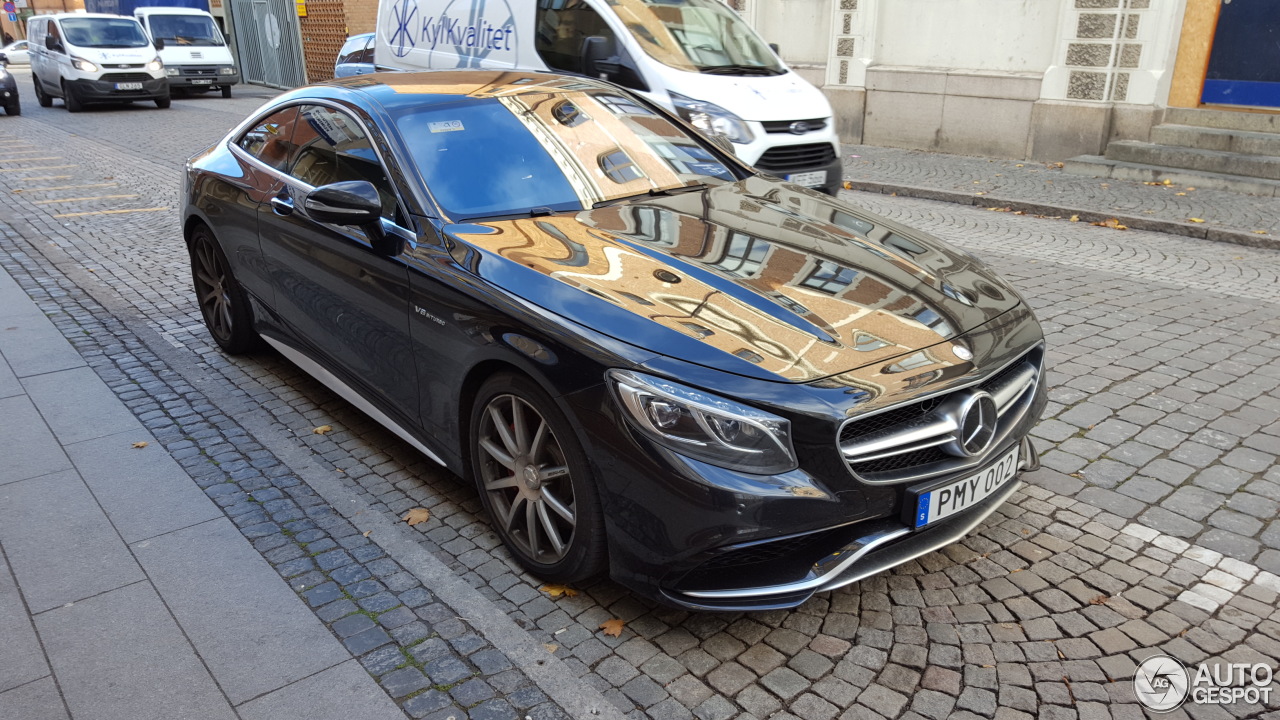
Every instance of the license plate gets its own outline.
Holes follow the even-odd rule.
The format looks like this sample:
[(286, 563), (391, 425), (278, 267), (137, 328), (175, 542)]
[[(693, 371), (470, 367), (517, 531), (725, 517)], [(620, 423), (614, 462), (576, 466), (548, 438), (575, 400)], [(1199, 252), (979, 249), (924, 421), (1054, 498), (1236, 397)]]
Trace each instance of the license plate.
[(825, 185), (827, 173), (824, 171), (817, 171), (815, 172), (797, 173), (786, 176), (785, 180), (795, 184), (807, 187), (813, 187)]
[(136, 90), (143, 90), (143, 83), (139, 82), (124, 82), (115, 84), (115, 89), (123, 91)]
[(915, 527), (920, 528), (960, 512), (980, 502), (998, 490), (1017, 474), (1019, 448), (1015, 445), (1014, 449), (983, 471), (920, 495), (917, 501), (915, 517)]
[(212, 79), (194, 79), (191, 81), (193, 85), (209, 85), (213, 83)]

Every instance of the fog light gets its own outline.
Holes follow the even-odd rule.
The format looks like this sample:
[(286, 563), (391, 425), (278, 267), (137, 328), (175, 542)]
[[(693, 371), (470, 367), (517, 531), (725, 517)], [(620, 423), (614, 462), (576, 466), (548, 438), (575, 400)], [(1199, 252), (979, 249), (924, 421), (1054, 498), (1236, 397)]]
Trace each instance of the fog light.
[(234, 67), (223, 67), (219, 69), (219, 73), (223, 75), (235, 75), (236, 71)]
[(176, 67), (165, 67), (166, 75), (171, 77), (174, 76), (178, 76), (180, 73), (180, 69)]

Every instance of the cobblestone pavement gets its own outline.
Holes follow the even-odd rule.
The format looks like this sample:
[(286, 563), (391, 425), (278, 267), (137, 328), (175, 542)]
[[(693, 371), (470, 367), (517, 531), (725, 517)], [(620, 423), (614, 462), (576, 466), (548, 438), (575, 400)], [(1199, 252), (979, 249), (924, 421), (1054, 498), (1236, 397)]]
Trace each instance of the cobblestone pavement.
[[(4, 240), (0, 260), (177, 456), (216, 491), (242, 528), (262, 527), (259, 549), (325, 613), (365, 609), (335, 633), (377, 638), (362, 661), (394, 696), (419, 666), (393, 667), (396, 628), (414, 625), (453, 639), (433, 644), (471, 662), (469, 638), (488, 643), (489, 633), (429, 612), (434, 586), (407, 600), (399, 553), (351, 529), (345, 513), (321, 522), (305, 519), (310, 487), (338, 482), (375, 515), (389, 519), (418, 504), (432, 509), (433, 520), (416, 527), (419, 543), (556, 657), (555, 671), (583, 681), (631, 717), (676, 718), (1047, 717), (1140, 717), (1129, 681), (1132, 666), (1159, 648), (1187, 661), (1280, 661), (1280, 465), (1280, 282), (1280, 253), (1134, 231), (1125, 232), (906, 198), (845, 192), (854, 203), (932, 232), (984, 257), (1015, 284), (1040, 315), (1049, 334), (1051, 405), (1038, 429), (1046, 468), (1026, 476), (1030, 484), (968, 540), (879, 577), (815, 598), (797, 611), (722, 615), (693, 614), (653, 607), (606, 580), (553, 600), (513, 564), (489, 529), (472, 488), (432, 464), (274, 354), (231, 361), (211, 348), (188, 290), (187, 267), (175, 216), (179, 156), (213, 140), (237, 118), (213, 100), (176, 102), (172, 111), (98, 111), (76, 116), (74, 137), (62, 108), (33, 109), (0, 125), (0, 187), (10, 200), (1, 216), (18, 231)], [(87, 216), (84, 204), (46, 203), (56, 197), (82, 197), (81, 190), (37, 191), (36, 187), (114, 183), (140, 198), (108, 200), (87, 207), (164, 210)], [(440, 707), (409, 707), (410, 715), (490, 717), (429, 674), (421, 695)], [(52, 146), (67, 169), (22, 171), (7, 149)], [(299, 520), (329, 534), (323, 551), (300, 548), (284, 527)], [(506, 686), (485, 679), (498, 717), (522, 714)], [(1185, 708), (1192, 717), (1259, 717), (1267, 707)], [(404, 626), (380, 627), (385, 605), (361, 608), (370, 597), (403, 605)], [(611, 617), (627, 621), (619, 638), (604, 636), (597, 626)], [(130, 151), (152, 142), (178, 155)], [(129, 143), (96, 141), (126, 131)], [(386, 563), (356, 554), (387, 552)]]
[(1201, 189), (1186, 185), (1150, 186), (1138, 181), (1093, 178), (1068, 174), (1051, 163), (981, 158), (861, 145), (849, 145), (844, 147), (845, 179), (905, 195), (929, 190), (956, 195), (948, 200), (994, 206), (1010, 202), (1041, 204), (1066, 209), (1132, 217), (1137, 228), (1142, 220), (1155, 221), (1179, 234), (1201, 233), (1215, 229), (1234, 230), (1246, 240), (1275, 240), (1280, 234), (1280, 199), (1257, 197), (1221, 190)]

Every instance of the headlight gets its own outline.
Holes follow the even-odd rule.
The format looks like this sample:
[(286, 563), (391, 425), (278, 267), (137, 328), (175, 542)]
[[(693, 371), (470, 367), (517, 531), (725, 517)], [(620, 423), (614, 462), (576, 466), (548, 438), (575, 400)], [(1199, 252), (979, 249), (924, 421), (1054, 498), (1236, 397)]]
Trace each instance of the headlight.
[(218, 72), (222, 75), (232, 75), (236, 74), (236, 70), (234, 66), (230, 67), (221, 67)]
[(167, 67), (165, 69), (166, 75), (171, 77), (180, 75), (180, 69), (176, 67)]
[(670, 96), (677, 111), (683, 118), (708, 135), (725, 135), (732, 143), (745, 144), (752, 142), (754, 135), (745, 121), (727, 110), (711, 103), (697, 100), (672, 92)]
[(636, 428), (653, 440), (676, 452), (714, 465), (756, 474), (777, 474), (793, 470), (797, 464), (791, 441), (789, 421), (781, 417), (670, 381), (630, 371), (611, 370), (607, 373)]
[(81, 58), (73, 57), (71, 59), (72, 66), (79, 70), (85, 72), (97, 72), (99, 69), (97, 65)]
[(146, 70), (153, 72), (161, 70), (164, 67), (162, 61), (158, 57), (155, 58), (146, 65)]

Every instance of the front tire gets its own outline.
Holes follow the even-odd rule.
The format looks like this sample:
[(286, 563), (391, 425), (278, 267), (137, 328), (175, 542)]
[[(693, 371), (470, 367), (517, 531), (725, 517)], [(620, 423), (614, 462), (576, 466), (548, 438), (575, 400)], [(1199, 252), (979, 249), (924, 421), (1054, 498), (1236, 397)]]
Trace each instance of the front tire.
[(52, 106), (52, 98), (45, 93), (38, 78), (33, 77), (36, 98), (39, 106), (47, 108)]
[(64, 82), (62, 86), (63, 96), (65, 106), (68, 112), (73, 113), (79, 113), (84, 109), (84, 105), (76, 94), (73, 87)]
[(154, 102), (158, 108), (162, 109), (166, 109), (170, 108), (172, 103), (171, 96), (164, 96), (166, 97), (155, 98)]
[(499, 536), (517, 561), (531, 573), (553, 583), (577, 583), (599, 574), (606, 565), (606, 540), (595, 480), (575, 431), (549, 395), (533, 381), (521, 375), (502, 373), (489, 378), (481, 387), (471, 410), (469, 439), (471, 465), (481, 499)]
[(21, 114), (20, 101), (16, 98), (4, 107), (7, 115), (12, 116), (16, 116)]
[(203, 319), (215, 342), (229, 355), (243, 354), (259, 348), (261, 340), (253, 328), (252, 314), (247, 295), (233, 276), (226, 258), (210, 230), (202, 225), (193, 230), (190, 248), (194, 289)]
[(228, 99), (232, 97), (232, 87), (228, 85), (229, 86), (221, 86), (221, 92), (223, 99)]

